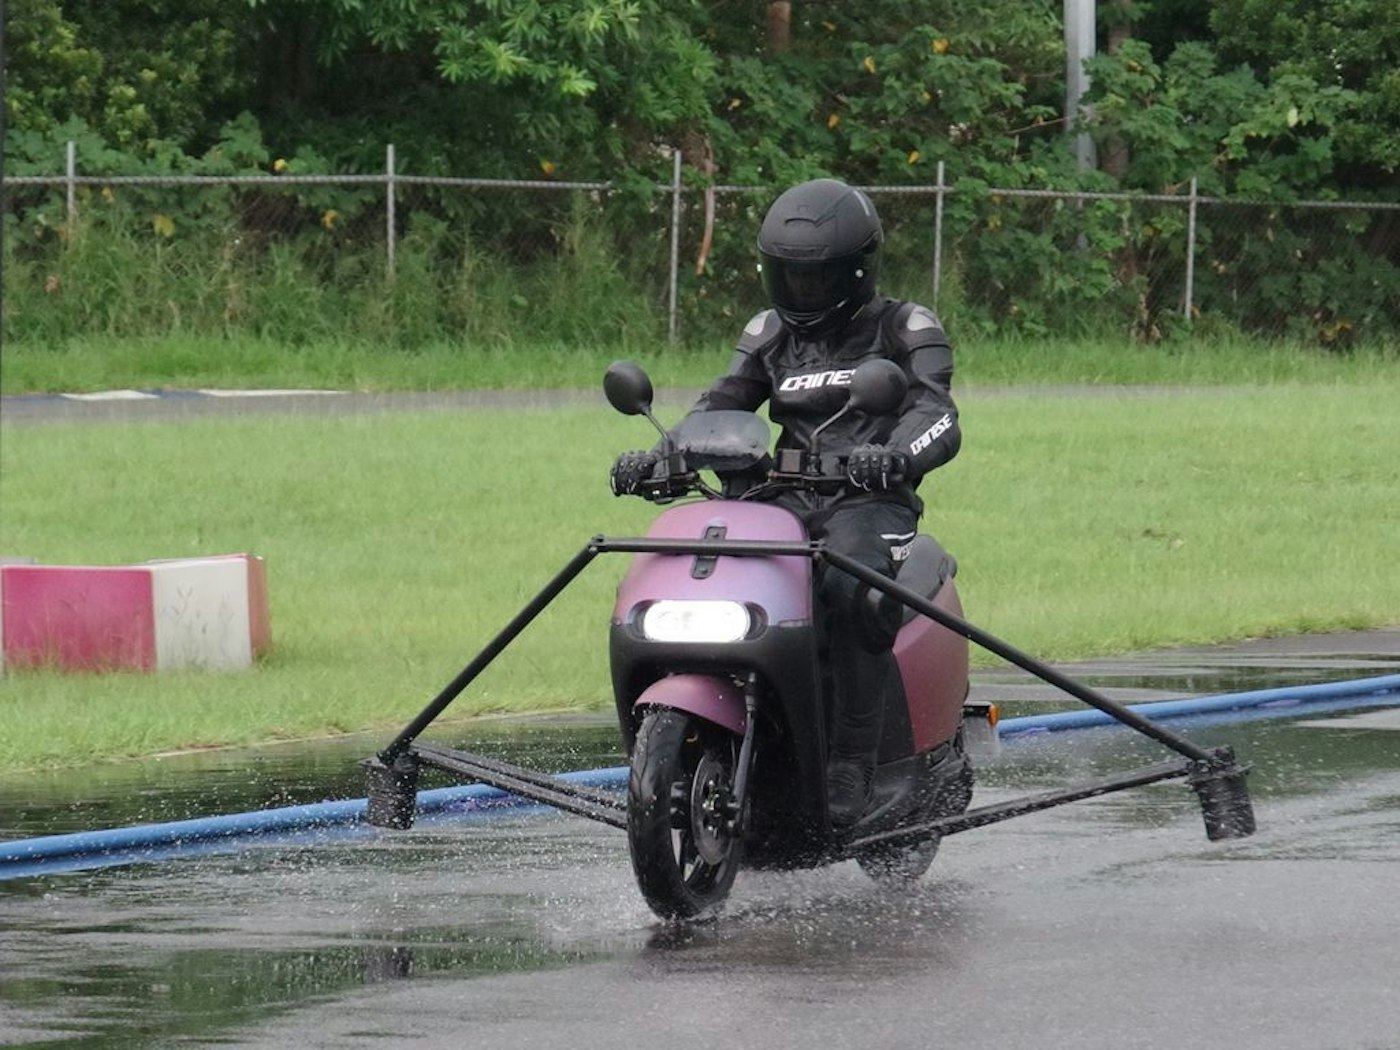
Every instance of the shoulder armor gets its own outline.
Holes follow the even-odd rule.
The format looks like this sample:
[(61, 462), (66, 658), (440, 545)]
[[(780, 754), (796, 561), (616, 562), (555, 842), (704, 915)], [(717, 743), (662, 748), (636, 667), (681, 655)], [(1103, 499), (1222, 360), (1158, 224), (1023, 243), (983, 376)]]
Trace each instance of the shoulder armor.
[(775, 341), (782, 329), (782, 322), (775, 310), (769, 309), (756, 314), (745, 326), (738, 343), (738, 349), (742, 352), (751, 354), (756, 352)]
[(946, 343), (947, 338), (941, 323), (932, 310), (916, 303), (906, 302), (900, 304), (887, 315), (886, 333), (893, 342), (907, 350), (911, 350), (937, 343)]

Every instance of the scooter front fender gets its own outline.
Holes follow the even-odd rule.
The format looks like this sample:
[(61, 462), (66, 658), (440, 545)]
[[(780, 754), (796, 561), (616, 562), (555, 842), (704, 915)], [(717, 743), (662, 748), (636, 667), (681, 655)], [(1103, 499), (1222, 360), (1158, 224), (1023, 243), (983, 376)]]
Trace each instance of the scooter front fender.
[(731, 681), (710, 675), (683, 673), (661, 678), (649, 685), (636, 699), (633, 706), (634, 710), (651, 707), (665, 707), (683, 711), (710, 722), (742, 737), (746, 727), (746, 708), (742, 691)]

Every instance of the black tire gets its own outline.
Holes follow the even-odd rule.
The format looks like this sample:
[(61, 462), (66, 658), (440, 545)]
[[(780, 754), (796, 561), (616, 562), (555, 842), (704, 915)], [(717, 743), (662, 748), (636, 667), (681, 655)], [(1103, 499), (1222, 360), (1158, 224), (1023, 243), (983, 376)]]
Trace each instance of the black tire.
[(911, 884), (923, 876), (931, 865), (941, 843), (941, 836), (936, 835), (912, 844), (875, 846), (857, 855), (856, 860), (860, 867), (872, 880), (883, 885), (896, 886)]
[(729, 834), (722, 812), (732, 790), (739, 743), (731, 734), (676, 710), (660, 709), (646, 716), (638, 732), (631, 762), (628, 793), (628, 835), (631, 860), (639, 888), (651, 909), (663, 919), (690, 918), (717, 908), (727, 897), (740, 864), (741, 842)]
[[(876, 882), (893, 887), (912, 884), (925, 874), (935, 858), (941, 843), (941, 835), (935, 834), (925, 839), (910, 843), (874, 846), (856, 855), (856, 860), (863, 871)], [(973, 768), (963, 753), (960, 735), (957, 745), (957, 757), (963, 764), (953, 781), (941, 787), (923, 819), (931, 819), (959, 815), (966, 811), (971, 799), (974, 777)]]

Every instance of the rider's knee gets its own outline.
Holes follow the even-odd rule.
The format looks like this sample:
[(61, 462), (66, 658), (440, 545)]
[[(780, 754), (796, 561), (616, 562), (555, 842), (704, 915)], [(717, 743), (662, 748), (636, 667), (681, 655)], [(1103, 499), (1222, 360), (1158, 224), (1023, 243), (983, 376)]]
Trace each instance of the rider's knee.
[(885, 598), (866, 584), (843, 572), (828, 572), (822, 582), (822, 598), (832, 618), (833, 629), (850, 635), (861, 648), (872, 653), (886, 651), (893, 646), (902, 618), (902, 610), (897, 602)]

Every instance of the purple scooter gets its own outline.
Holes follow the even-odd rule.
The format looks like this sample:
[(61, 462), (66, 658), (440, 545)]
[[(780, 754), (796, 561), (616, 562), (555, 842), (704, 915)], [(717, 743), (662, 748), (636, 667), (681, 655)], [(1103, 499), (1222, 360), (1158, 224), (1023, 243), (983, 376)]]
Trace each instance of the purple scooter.
[[(684, 918), (711, 909), (726, 897), (739, 867), (810, 867), (850, 857), (879, 879), (915, 879), (927, 869), (940, 843), (937, 831), (874, 846), (851, 846), (865, 837), (962, 813), (971, 799), (973, 774), (961, 731), (968, 680), (968, 642), (952, 631), (908, 610), (893, 651), (899, 671), (887, 687), (872, 806), (853, 828), (835, 831), (828, 818), (825, 771), (834, 705), (816, 579), (819, 572), (798, 516), (763, 499), (784, 490), (835, 491), (846, 485), (840, 462), (818, 450), (780, 452), (776, 465), (770, 460), (768, 423), (748, 412), (716, 411), (689, 416), (669, 434), (663, 429), (662, 461), (638, 494), (662, 504), (695, 494), (704, 498), (668, 508), (653, 523), (646, 537), (683, 548), (636, 553), (619, 589), (610, 632), (612, 678), (619, 720), (630, 757), (627, 827), (632, 864), (642, 893), (657, 914)], [(960, 617), (953, 562), (931, 537), (920, 535), (900, 567), (897, 582)], [(845, 406), (820, 429), (849, 412), (884, 413), (897, 407), (908, 388), (903, 372), (890, 361), (872, 361), (855, 370)], [(605, 392), (616, 410), (651, 418), (652, 383), (637, 366), (619, 362), (605, 376)], [(710, 541), (716, 553), (696, 553), (695, 541)], [(718, 489), (702, 479), (705, 470), (716, 472)]]
[[(714, 411), (689, 416), (669, 434), (651, 414), (652, 383), (639, 366), (621, 361), (608, 369), (604, 385), (608, 399), (621, 413), (645, 415), (662, 434), (662, 458), (639, 494), (666, 507), (643, 538), (594, 536), (383, 750), (365, 760), (368, 824), (402, 830), (415, 822), (419, 773), (424, 766), (625, 830), (637, 883), (651, 908), (665, 919), (709, 913), (726, 899), (740, 866), (798, 868), (854, 859), (877, 880), (909, 881), (925, 872), (944, 836), (1065, 804), (1171, 779), (1185, 779), (1197, 795), (1209, 840), (1250, 836), (1256, 825), (1243, 767), (1229, 747), (1204, 748), (962, 619), (951, 560), (930, 537), (919, 536), (894, 581), (807, 536), (797, 516), (763, 498), (784, 490), (835, 491), (845, 484), (839, 462), (819, 451), (782, 450), (771, 460), (768, 425), (751, 413)], [(627, 796), (419, 738), (423, 732), (598, 555), (632, 555), (611, 617), (610, 654), (614, 700), (630, 763)], [(995, 740), (995, 712), (988, 703), (967, 703), (969, 640), (1177, 753), (1177, 758), (1054, 790), (969, 809), (973, 779), (967, 744), (979, 738)], [(893, 652), (900, 671), (887, 688), (872, 807), (852, 828), (836, 830), (827, 813), (824, 775), (833, 705), (817, 573), (844, 570), (907, 610)], [(818, 432), (848, 412), (886, 412), (899, 404), (908, 387), (898, 366), (874, 360), (854, 370), (846, 404)]]

